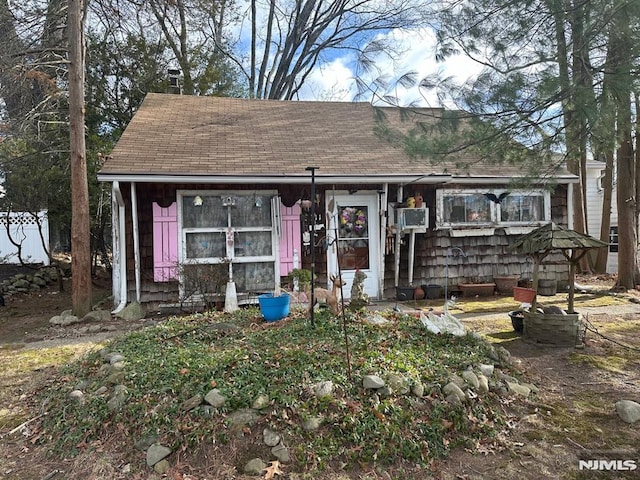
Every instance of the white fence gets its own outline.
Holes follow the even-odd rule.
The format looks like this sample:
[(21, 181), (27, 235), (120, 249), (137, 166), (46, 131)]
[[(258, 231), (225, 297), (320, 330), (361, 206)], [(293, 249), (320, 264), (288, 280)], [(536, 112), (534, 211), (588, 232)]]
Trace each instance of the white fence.
[[(49, 259), (43, 246), (43, 242), (40, 236), (38, 224), (40, 224), (45, 244), (49, 249), (49, 229), (47, 213), (45, 210), (37, 213), (37, 219), (29, 213), (25, 212), (11, 212), (8, 216), (6, 212), (0, 212), (0, 263), (7, 263), (16, 264), (20, 263), (17, 252), (18, 248), (10, 241), (10, 237), (15, 242), (21, 244), (22, 248), (21, 256), (25, 263), (41, 263), (45, 265), (49, 265)], [(7, 220), (9, 223), (9, 233), (7, 230)]]

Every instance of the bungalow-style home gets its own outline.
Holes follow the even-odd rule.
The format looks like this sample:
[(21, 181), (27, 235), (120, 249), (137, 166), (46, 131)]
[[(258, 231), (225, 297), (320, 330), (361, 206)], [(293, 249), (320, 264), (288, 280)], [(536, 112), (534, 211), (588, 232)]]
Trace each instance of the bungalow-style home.
[[(512, 179), (523, 175), (520, 167), (474, 162), (458, 174), (454, 167), (411, 158), (402, 150), (376, 133), (377, 110), (368, 103), (272, 101), (149, 93), (104, 164), (97, 178), (112, 185), (113, 199), (114, 297), (117, 307), (134, 300), (144, 303), (178, 301), (197, 291), (203, 283), (212, 282), (223, 288), (230, 276), (240, 298), (255, 299), (259, 293), (274, 291), (294, 268), (311, 268), (312, 252), (318, 282), (329, 287), (329, 276), (340, 273), (346, 282), (343, 292), (348, 299), (355, 271), (366, 273), (365, 290), (371, 299), (395, 298), (397, 288), (435, 284), (453, 291), (461, 283), (492, 282), (494, 277), (512, 275), (525, 277), (531, 273), (531, 261), (508, 248), (519, 235), (551, 221), (567, 227), (569, 215), (568, 200), (576, 178), (563, 170), (554, 179), (552, 188), (534, 187), (519, 191), (510, 186)], [(540, 274), (566, 279), (566, 265), (550, 264)], [(442, 114), (442, 109), (424, 109), (414, 115), (413, 122)], [(399, 117), (396, 109), (386, 108), (387, 122)]]

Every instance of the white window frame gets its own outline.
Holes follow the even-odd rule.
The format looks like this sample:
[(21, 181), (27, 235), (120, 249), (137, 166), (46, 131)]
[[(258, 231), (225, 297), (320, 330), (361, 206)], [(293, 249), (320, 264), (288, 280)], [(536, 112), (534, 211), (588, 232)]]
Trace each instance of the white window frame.
[[(487, 229), (487, 227), (516, 227), (539, 226), (551, 222), (551, 197), (549, 191), (531, 190), (485, 189), (475, 189), (438, 189), (436, 192), (436, 229), (451, 229), (460, 228)], [(544, 206), (542, 220), (519, 222), (521, 221), (501, 221), (502, 212), (501, 209), (501, 204), (490, 200), (490, 219), (486, 222), (446, 222), (444, 219), (444, 198), (449, 196), (482, 195), (487, 193), (491, 193), (498, 197), (508, 191), (511, 195), (536, 196), (543, 197)]]
[[(274, 286), (279, 276), (279, 269), (280, 265), (279, 258), (280, 212), (279, 207), (280, 203), (276, 190), (239, 191), (235, 190), (177, 190), (177, 217), (180, 242), (178, 259), (179, 265), (204, 265), (230, 263), (234, 264), (253, 263), (274, 263)], [(184, 228), (183, 223), (183, 202), (185, 197), (196, 196), (204, 197), (208, 196), (229, 197), (237, 197), (254, 195), (269, 196), (271, 200), (272, 219), (270, 227), (260, 226), (231, 227), (227, 226), (221, 227), (194, 227)], [(271, 232), (272, 242), (271, 254), (262, 256), (235, 256), (233, 244), (225, 243), (225, 257), (211, 257), (187, 258), (187, 235), (195, 233), (220, 233), (227, 235), (230, 229), (231, 233), (254, 232)]]

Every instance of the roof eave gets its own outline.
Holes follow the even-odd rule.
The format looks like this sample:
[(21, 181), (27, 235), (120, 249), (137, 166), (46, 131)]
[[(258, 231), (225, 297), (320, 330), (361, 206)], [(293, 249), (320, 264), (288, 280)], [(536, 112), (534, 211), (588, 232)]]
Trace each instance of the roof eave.
[[(175, 183), (192, 184), (199, 183), (222, 184), (246, 184), (250, 183), (263, 184), (309, 184), (311, 177), (310, 173), (297, 175), (186, 175), (164, 174), (133, 174), (111, 173), (99, 173), (97, 179), (102, 182), (111, 182), (115, 181), (141, 183)], [(319, 184), (369, 184), (392, 183), (437, 184), (451, 182), (452, 175), (429, 174), (425, 175), (416, 174), (386, 175), (335, 175), (328, 174), (324, 175), (315, 170), (315, 182)]]
[[(310, 180), (310, 174), (289, 175), (193, 175), (157, 174), (110, 173), (98, 173), (98, 181), (105, 182), (164, 183), (199, 184), (203, 183), (218, 184), (245, 184), (249, 183), (264, 184), (308, 184)], [(450, 183), (482, 185), (497, 184), (509, 184), (515, 177), (477, 176), (468, 176), (460, 177), (449, 174), (388, 174), (366, 175), (342, 175), (322, 174), (320, 170), (315, 171), (315, 183), (320, 184), (378, 184), (382, 183), (413, 184), (435, 184)], [(578, 177), (570, 175), (555, 177), (551, 180), (560, 183), (578, 183)]]

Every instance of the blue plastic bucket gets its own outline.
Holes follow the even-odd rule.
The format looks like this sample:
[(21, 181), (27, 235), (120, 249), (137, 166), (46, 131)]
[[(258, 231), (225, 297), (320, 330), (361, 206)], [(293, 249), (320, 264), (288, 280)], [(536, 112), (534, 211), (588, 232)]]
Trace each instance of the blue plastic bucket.
[(285, 293), (275, 297), (273, 293), (268, 293), (266, 294), (262, 294), (258, 296), (260, 310), (265, 320), (269, 322), (277, 321), (288, 316), (290, 309), (290, 295)]

